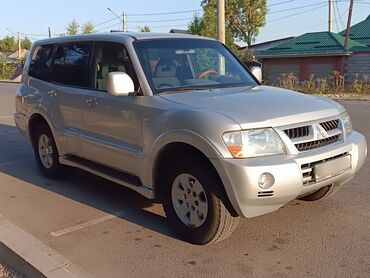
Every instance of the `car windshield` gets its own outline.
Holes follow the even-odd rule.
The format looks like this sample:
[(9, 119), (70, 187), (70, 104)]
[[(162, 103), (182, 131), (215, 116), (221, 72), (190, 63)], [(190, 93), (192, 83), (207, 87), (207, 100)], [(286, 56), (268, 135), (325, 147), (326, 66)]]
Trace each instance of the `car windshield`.
[(235, 57), (220, 43), (216, 41), (200, 39), (158, 39), (150, 40), (136, 41), (134, 45), (147, 78), (153, 90), (154, 94), (185, 91), (228, 87), (241, 86), (253, 86), (257, 84), (255, 80)]

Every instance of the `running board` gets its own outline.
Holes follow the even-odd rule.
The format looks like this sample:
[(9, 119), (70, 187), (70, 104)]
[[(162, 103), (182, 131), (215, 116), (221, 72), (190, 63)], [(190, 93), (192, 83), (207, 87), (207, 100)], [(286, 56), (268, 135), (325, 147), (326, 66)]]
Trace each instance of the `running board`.
[(60, 157), (59, 160), (60, 164), (78, 168), (101, 177), (124, 186), (133, 190), (137, 192), (145, 197), (149, 199), (155, 199), (155, 191), (144, 186), (138, 177), (125, 173), (107, 166), (96, 163), (86, 159), (74, 156), (70, 156), (66, 157)]

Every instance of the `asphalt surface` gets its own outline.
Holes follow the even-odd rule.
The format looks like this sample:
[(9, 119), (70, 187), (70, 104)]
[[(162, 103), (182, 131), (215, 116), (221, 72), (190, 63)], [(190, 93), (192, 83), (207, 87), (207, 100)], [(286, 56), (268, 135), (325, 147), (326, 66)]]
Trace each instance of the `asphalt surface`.
[[(63, 179), (57, 181), (45, 179), (37, 169), (30, 144), (19, 134), (14, 126), (13, 119), (15, 84), (0, 84), (0, 214), (13, 223), (61, 254), (71, 262), (96, 277), (302, 277), (370, 277), (370, 155), (358, 175), (329, 199), (314, 203), (294, 201), (276, 212), (251, 219), (243, 219), (235, 233), (228, 239), (218, 244), (204, 247), (191, 245), (176, 238), (169, 228), (161, 206), (145, 199), (139, 195), (118, 185), (78, 170), (69, 170)], [(352, 118), (355, 129), (363, 133), (370, 143), (370, 102), (342, 102)]]

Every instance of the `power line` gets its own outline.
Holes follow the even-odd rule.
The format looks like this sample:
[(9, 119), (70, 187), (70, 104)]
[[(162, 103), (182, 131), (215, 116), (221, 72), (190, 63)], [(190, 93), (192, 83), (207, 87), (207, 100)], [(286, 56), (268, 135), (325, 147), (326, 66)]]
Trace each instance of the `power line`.
[(287, 18), (294, 17), (294, 16), (310, 12), (316, 10), (320, 9), (327, 6), (325, 3), (324, 5), (322, 5), (318, 7), (304, 11), (296, 13), (289, 15), (279, 18), (274, 19), (267, 22), (268, 23), (269, 23), (282, 20)]
[(176, 25), (162, 26), (156, 26), (150, 27), (151, 29), (164, 28), (180, 27), (186, 27), (189, 25), (180, 24), (182, 25)]
[(335, 10), (335, 8), (333, 8), (333, 12), (335, 20), (334, 18), (333, 22), (334, 20), (336, 25), (337, 31), (338, 32), (339, 32), (338, 19), (339, 14), (338, 11)]
[(323, 2), (322, 0), (321, 2), (319, 2), (312, 4), (301, 6), (296, 7), (287, 9), (277, 10), (279, 11), (268, 12), (268, 14), (273, 14), (282, 12), (286, 12), (288, 11), (300, 9), (314, 6), (325, 4), (327, 3), (327, 1)]
[(117, 19), (120, 19), (121, 21), (121, 18), (119, 18), (123, 16), (119, 16), (118, 18), (116, 17), (113, 18), (105, 21), (103, 22), (97, 23), (99, 24), (94, 24), (94, 27), (97, 27), (113, 21)]
[(117, 23), (116, 23), (112, 25), (104, 27), (95, 31), (96, 32), (98, 33), (99, 32), (109, 29), (113, 27), (115, 27), (122, 24), (121, 23), (121, 22)]
[(344, 25), (341, 14), (340, 13), (338, 1), (335, 1), (335, 4), (339, 18), (342, 28), (343, 29), (344, 29)]
[(179, 21), (190, 20), (193, 18), (182, 18), (180, 19), (173, 19), (157, 20), (146, 20), (130, 21), (126, 21), (129, 23), (148, 23), (165, 22), (170, 22)]
[(164, 15), (179, 14), (195, 12), (203, 11), (203, 9), (196, 9), (192, 10), (178, 11), (169, 12), (155, 13), (138, 14), (132, 13), (134, 14), (128, 13), (127, 16), (151, 16)]
[(280, 5), (287, 3), (293, 2), (297, 0), (288, 0), (286, 1), (285, 1), (273, 4), (268, 5), (268, 7), (270, 7)]

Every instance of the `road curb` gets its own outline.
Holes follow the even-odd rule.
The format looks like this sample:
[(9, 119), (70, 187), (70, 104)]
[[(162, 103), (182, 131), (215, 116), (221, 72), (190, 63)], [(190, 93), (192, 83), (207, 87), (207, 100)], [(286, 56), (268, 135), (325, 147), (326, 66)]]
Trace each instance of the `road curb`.
[(27, 277), (33, 277), (37, 278), (39, 277), (41, 278), (46, 277), (30, 264), (3, 243), (1, 241), (0, 243), (0, 259), (2, 262), (6, 262), (6, 265), (25, 275)]
[(23, 273), (29, 277), (46, 277), (55, 278), (64, 277), (68, 278), (77, 277), (89, 277), (89, 275), (69, 262), (59, 254), (32, 236), (11, 223), (0, 215), (0, 257), (11, 267)]

